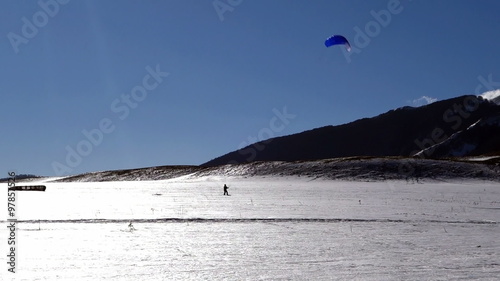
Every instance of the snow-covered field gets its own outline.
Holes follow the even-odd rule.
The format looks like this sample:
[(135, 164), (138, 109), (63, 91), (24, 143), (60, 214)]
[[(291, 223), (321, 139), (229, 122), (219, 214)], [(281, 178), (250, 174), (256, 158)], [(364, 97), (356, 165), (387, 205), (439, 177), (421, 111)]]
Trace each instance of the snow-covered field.
[[(364, 182), (326, 180), (301, 177), (210, 177), (199, 178), (185, 177), (159, 181), (81, 183), (46, 183), (47, 192), (17, 192), (17, 233), (16, 274), (8, 272), (7, 260), (9, 231), (5, 219), (0, 230), (1, 254), (4, 266), (0, 269), (2, 280), (458, 280), (497, 280), (500, 275), (500, 186), (497, 182), (477, 181), (443, 182), (433, 181), (411, 184), (404, 181)], [(7, 219), (7, 192), (1, 192), (0, 198)], [(228, 184), (230, 196), (222, 196), (224, 183)], [(131, 220), (136, 230), (129, 231), (128, 225)]]

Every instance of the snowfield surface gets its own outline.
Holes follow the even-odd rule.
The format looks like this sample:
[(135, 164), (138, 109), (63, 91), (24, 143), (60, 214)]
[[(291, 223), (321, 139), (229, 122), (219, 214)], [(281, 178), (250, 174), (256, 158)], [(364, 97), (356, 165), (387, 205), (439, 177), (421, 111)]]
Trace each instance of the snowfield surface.
[[(7, 260), (9, 231), (5, 219), (0, 230), (1, 248), (4, 267), (0, 269), (2, 280), (458, 280), (497, 280), (500, 275), (500, 186), (496, 181), (425, 181), (418, 183), (397, 181), (362, 182), (316, 179), (305, 177), (195, 177), (185, 176), (159, 181), (55, 183), (46, 181), (47, 192), (17, 192), (17, 261), (15, 274), (8, 272)], [(223, 184), (228, 184), (230, 196), (223, 196)], [(0, 200), (7, 203), (7, 192), (1, 192)], [(127, 228), (131, 220), (135, 230)], [(7, 219), (6, 203), (4, 210)]]

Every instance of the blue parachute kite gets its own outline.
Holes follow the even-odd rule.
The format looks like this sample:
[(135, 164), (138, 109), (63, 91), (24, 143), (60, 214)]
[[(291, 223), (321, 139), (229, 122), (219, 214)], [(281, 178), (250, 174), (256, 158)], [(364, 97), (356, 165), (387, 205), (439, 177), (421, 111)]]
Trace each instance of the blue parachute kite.
[(330, 47), (330, 46), (342, 44), (346, 46), (347, 51), (350, 51), (351, 49), (350, 43), (348, 41), (344, 36), (338, 35), (334, 35), (326, 39), (325, 44), (326, 47)]

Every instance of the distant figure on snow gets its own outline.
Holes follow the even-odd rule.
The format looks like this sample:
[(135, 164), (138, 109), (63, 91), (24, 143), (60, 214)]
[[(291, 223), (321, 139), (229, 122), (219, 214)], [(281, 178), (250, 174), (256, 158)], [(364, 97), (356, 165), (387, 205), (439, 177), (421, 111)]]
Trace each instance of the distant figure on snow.
[(224, 185), (223, 190), (224, 188), (224, 194), (222, 195), (225, 195), (229, 196), (229, 195), (228, 191), (227, 191), (229, 187), (225, 184)]
[(130, 222), (128, 226), (130, 231), (136, 230), (135, 229), (131, 221)]

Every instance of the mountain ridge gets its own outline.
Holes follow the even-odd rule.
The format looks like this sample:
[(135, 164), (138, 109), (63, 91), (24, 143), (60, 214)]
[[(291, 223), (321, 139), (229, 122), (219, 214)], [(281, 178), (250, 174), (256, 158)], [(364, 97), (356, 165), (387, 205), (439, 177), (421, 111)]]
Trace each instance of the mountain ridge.
[[(416, 155), (421, 151), (445, 141), (458, 132), (463, 131), (480, 120), (500, 113), (500, 106), (484, 98), (471, 95), (467, 95), (437, 102), (421, 107), (404, 107), (388, 111), (375, 117), (359, 119), (348, 123), (334, 126), (325, 126), (286, 136), (277, 137), (252, 144), (238, 150), (228, 153), (202, 164), (201, 166), (215, 166), (227, 164), (246, 163), (257, 161), (289, 161), (312, 160), (357, 156), (376, 156), (380, 157), (391, 156), (408, 157)], [(427, 159), (447, 154), (443, 153), (434, 155), (428, 151), (423, 154)], [(477, 148), (481, 151), (492, 152), (481, 143), (484, 146)], [(470, 153), (459, 156), (470, 156), (478, 154)]]

